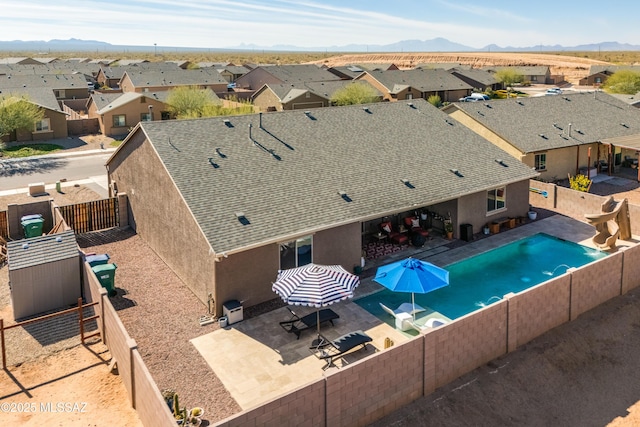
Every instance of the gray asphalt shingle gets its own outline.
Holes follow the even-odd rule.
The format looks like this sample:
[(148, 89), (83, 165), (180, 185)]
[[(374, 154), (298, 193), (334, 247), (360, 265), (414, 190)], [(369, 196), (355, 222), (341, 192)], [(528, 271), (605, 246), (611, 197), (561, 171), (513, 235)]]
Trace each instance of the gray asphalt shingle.
[[(337, 226), (418, 208), (536, 176), (535, 172), (425, 101), (418, 99), (413, 101), (315, 109), (310, 112), (296, 111), (206, 119), (141, 123), (141, 127), (162, 160), (214, 250), (218, 253), (241, 249)], [(251, 224), (243, 226), (235, 216), (239, 212), (243, 212)], [(353, 202), (344, 201), (338, 191), (345, 191)], [(410, 190), (401, 180), (407, 179), (416, 187)], [(458, 169), (465, 177), (459, 178), (449, 169)], [(501, 166), (495, 159), (503, 159), (508, 166)]]

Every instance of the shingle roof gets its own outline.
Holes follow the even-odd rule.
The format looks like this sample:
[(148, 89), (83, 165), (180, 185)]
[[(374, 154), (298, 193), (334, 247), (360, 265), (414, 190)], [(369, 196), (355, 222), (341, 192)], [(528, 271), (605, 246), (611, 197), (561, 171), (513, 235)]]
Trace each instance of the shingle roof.
[[(292, 111), (220, 118), (141, 123), (137, 132), (144, 132), (165, 166), (215, 252), (236, 251), (339, 225), (409, 210), (534, 177), (538, 174), (422, 99), (411, 101), (315, 109), (310, 112)], [(251, 223), (243, 226), (235, 216), (242, 212)], [(344, 191), (353, 202), (344, 201), (339, 191)], [(401, 179), (408, 179), (415, 188), (410, 190)], [(457, 177), (450, 169), (458, 169), (465, 177)], [(508, 167), (501, 166), (495, 159), (504, 159)], [(111, 158), (119, 157), (120, 149)]]
[(493, 73), (491, 73), (485, 70), (473, 69), (455, 69), (449, 71), (455, 76), (459, 75), (471, 80), (481, 83), (488, 86), (498, 83), (498, 81)]
[(422, 92), (427, 92), (457, 90), (469, 90), (473, 87), (452, 75), (448, 71), (441, 69), (415, 69), (411, 70), (372, 71), (368, 73), (385, 87), (393, 94), (410, 87), (418, 90)]
[[(279, 98), (280, 102), (286, 103), (309, 92), (328, 100), (332, 97), (335, 92), (344, 88), (350, 84), (355, 84), (350, 80), (339, 80), (335, 81), (299, 83), (295, 84), (266, 84), (265, 86), (273, 91), (274, 94)], [(366, 81), (354, 82), (357, 84), (365, 84), (373, 89), (378, 96), (382, 97), (382, 93)], [(256, 95), (263, 91), (264, 87), (256, 92)]]
[(46, 74), (44, 75), (32, 75), (0, 76), (0, 88), (27, 88), (31, 87), (57, 89), (79, 89), (77, 88), (87, 89), (87, 81), (84, 75), (76, 74)]
[(637, 109), (603, 92), (582, 93), (512, 99), (470, 103), (456, 103), (444, 110), (456, 108), (464, 111), (475, 120), (502, 137), (522, 152), (526, 153), (596, 142), (606, 138), (635, 134), (640, 134), (640, 115)]
[(14, 96), (21, 97), (25, 97), (28, 101), (45, 108), (55, 111), (62, 112), (59, 104), (52, 90), (44, 90), (41, 88), (35, 88), (32, 87), (28, 88), (14, 88), (6, 89), (4, 88), (0, 90), (0, 100)]
[[(97, 114), (105, 114), (122, 106), (131, 102), (137, 102), (141, 98), (153, 99), (164, 103), (169, 95), (168, 91), (159, 91), (152, 93), (144, 93), (132, 92), (112, 94), (106, 93), (94, 93), (91, 97), (97, 108)], [(211, 94), (217, 98), (214, 93)]]
[(325, 69), (312, 64), (297, 64), (293, 65), (279, 65), (277, 66), (259, 67), (284, 83), (309, 82), (316, 82), (325, 81), (340, 80), (339, 77)]
[(11, 241), (7, 242), (8, 263), (9, 270), (16, 270), (72, 258), (79, 258), (79, 250), (73, 230), (69, 230), (61, 233), (53, 234), (15, 241)]
[(155, 70), (149, 70), (135, 71), (127, 70), (127, 74), (136, 88), (167, 86), (196, 85), (225, 84), (229, 83), (214, 69), (209, 69), (183, 70), (177, 67), (175, 69)]

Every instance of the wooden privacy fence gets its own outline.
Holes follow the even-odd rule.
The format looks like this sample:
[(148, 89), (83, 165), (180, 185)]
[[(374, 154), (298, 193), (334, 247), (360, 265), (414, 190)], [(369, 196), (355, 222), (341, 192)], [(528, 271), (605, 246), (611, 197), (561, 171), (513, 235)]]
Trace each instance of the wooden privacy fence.
[(4, 238), (5, 240), (8, 239), (8, 222), (7, 211), (0, 211), (0, 237)]
[(77, 234), (100, 230), (119, 226), (118, 206), (118, 202), (117, 198), (110, 198), (100, 200), (75, 204), (73, 205), (60, 206), (60, 212), (66, 222)]

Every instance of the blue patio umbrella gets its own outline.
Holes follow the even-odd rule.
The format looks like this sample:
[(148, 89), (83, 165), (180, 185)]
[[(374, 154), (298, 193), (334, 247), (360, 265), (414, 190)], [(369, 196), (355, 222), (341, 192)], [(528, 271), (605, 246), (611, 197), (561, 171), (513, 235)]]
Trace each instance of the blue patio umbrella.
[(294, 305), (301, 305), (315, 307), (317, 312), (317, 322), (318, 336), (320, 333), (320, 325), (319, 308), (353, 297), (353, 292), (359, 284), (359, 277), (348, 272), (341, 265), (320, 265), (311, 263), (300, 267), (279, 271), (277, 279), (272, 286), (272, 290), (282, 298), (286, 303)]
[(414, 293), (427, 293), (445, 286), (449, 285), (449, 272), (428, 262), (412, 258), (408, 258), (390, 264), (378, 267), (376, 274), (373, 280), (378, 283), (393, 291), (402, 292), (411, 292), (412, 296), (412, 303), (413, 307), (412, 314), (415, 318), (415, 304)]

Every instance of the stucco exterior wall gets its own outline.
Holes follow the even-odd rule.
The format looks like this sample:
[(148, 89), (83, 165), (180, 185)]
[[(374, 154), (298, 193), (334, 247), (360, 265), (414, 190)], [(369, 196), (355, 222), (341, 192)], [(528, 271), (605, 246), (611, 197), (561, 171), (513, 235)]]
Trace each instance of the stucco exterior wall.
[(208, 293), (214, 293), (215, 285), (215, 255), (210, 253), (210, 246), (206, 240), (191, 213), (187, 208), (180, 194), (169, 177), (151, 145), (145, 140), (143, 132), (138, 132), (123, 145), (109, 164), (110, 182), (116, 182), (118, 192), (127, 192), (130, 210), (128, 222), (159, 256), (185, 283), (205, 305), (208, 300)]
[[(144, 97), (128, 103), (118, 108), (111, 110), (107, 113), (99, 115), (95, 106), (92, 102), (88, 112), (89, 118), (99, 118), (100, 130), (104, 135), (111, 136), (126, 135), (129, 131), (129, 129), (133, 127), (141, 121), (142, 114), (149, 113), (149, 106), (152, 105), (152, 120), (161, 120), (161, 114), (166, 108), (165, 104), (150, 97)], [(121, 127), (114, 127), (113, 116), (125, 114), (125, 126)]]
[(546, 170), (540, 170), (540, 179), (547, 180), (563, 179), (567, 178), (567, 174), (576, 175), (576, 165), (578, 165), (578, 169), (583, 169), (586, 175), (586, 168), (589, 161), (588, 152), (588, 148), (591, 147), (591, 164), (596, 161), (597, 155), (597, 143), (576, 146), (543, 151), (525, 154), (522, 158), (522, 162), (531, 167), (535, 167), (535, 155), (544, 153), (546, 156)]

